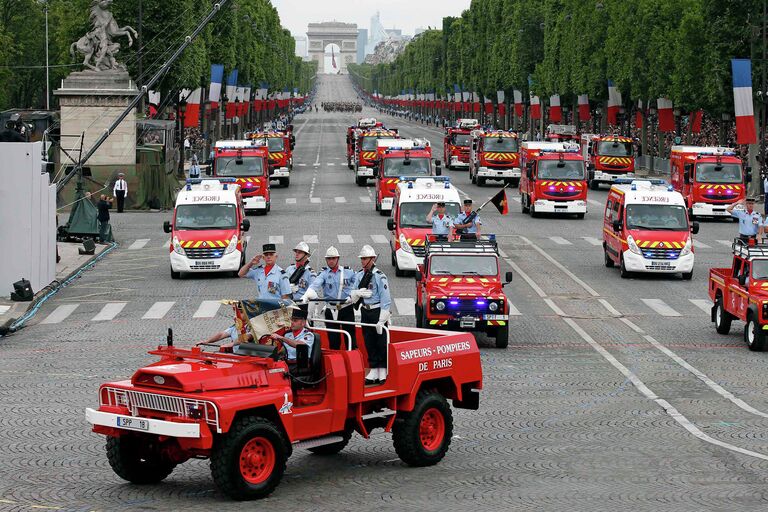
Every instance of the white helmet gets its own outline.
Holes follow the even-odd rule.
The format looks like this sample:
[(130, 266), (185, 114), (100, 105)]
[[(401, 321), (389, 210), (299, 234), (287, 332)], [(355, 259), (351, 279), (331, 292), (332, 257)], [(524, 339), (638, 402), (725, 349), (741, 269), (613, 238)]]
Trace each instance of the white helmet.
[(327, 249), (327, 250), (325, 254), (325, 258), (337, 258), (341, 257), (339, 252), (335, 247), (331, 246)]
[(369, 245), (364, 245), (361, 249), (360, 253), (358, 257), (361, 258), (377, 257), (377, 255), (374, 249)]
[(310, 249), (307, 243), (306, 243), (302, 241), (298, 243), (296, 247), (295, 246), (294, 251), (301, 251), (308, 255), (310, 254)]

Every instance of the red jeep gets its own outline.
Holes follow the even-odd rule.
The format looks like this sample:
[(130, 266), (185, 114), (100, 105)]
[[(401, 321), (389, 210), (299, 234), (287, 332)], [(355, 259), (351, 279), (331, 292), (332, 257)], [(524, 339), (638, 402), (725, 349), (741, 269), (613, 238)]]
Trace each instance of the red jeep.
[[(384, 328), (388, 339), (388, 377), (383, 384), (365, 386), (366, 356), (363, 342), (354, 350), (347, 334), (347, 347), (341, 350), (329, 350), (327, 329), (315, 326), (311, 352), (303, 345), (298, 345), (296, 363), (291, 370), (274, 346), (248, 342), (238, 346), (238, 354), (228, 353), (225, 346), (211, 353), (199, 345), (189, 349), (174, 347), (170, 333), (168, 345), (149, 352), (160, 359), (136, 371), (130, 379), (110, 382), (99, 387), (99, 409), (86, 409), (86, 418), (93, 426), (93, 431), (106, 436), (107, 461), (118, 476), (135, 484), (160, 483), (176, 466), (192, 458), (210, 458), (213, 480), (222, 492), (235, 499), (263, 498), (270, 494), (280, 482), (293, 449), (306, 449), (326, 456), (343, 450), (355, 431), (367, 439), (376, 427), (392, 433), (395, 451), (404, 462), (414, 467), (438, 464), (448, 450), (454, 430), (449, 398), (455, 407), (477, 410), (483, 374), (478, 347), (472, 334), (399, 327)], [(362, 340), (361, 323), (355, 323), (357, 339)]]
[(424, 264), (416, 274), (416, 321), (418, 327), (476, 330), (484, 331), (490, 336), (494, 336), (497, 348), (508, 347), (510, 304), (503, 290), (504, 286), (512, 281), (512, 271), (507, 272), (502, 282), (496, 241), (491, 239), (448, 241), (436, 240), (432, 234), (427, 241)]

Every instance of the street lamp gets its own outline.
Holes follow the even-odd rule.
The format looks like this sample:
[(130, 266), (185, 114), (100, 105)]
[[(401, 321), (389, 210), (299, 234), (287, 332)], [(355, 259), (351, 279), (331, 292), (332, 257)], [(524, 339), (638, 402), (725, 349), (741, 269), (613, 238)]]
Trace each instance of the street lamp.
[(223, 138), (228, 140), (228, 132), (227, 117), (226, 112), (227, 103), (229, 99), (225, 92), (222, 98), (222, 106), (221, 104), (223, 115), (224, 113), (224, 124), (223, 128), (224, 134)]
[(185, 145), (186, 137), (184, 136), (185, 122), (185, 115), (187, 106), (187, 102), (185, 98), (181, 98), (178, 103), (179, 109), (179, 128), (180, 150), (180, 159), (178, 172), (178, 176), (183, 177), (184, 175), (184, 165), (186, 158), (186, 150)]
[(46, 72), (46, 110), (50, 110), (50, 91), (49, 68), (49, 27), (48, 23), (49, 1), (47, 0), (37, 0), (37, 2), (43, 6), (45, 15), (45, 43), (46, 65), (45, 64)]

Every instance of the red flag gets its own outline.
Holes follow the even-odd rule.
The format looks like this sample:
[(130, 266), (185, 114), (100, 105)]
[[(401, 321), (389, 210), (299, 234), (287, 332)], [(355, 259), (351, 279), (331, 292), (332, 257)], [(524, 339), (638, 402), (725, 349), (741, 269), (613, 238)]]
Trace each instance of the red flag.
[(496, 207), (500, 214), (504, 215), (508, 214), (508, 206), (506, 194), (506, 187), (500, 190), (496, 195), (491, 198), (490, 202)]
[(701, 132), (703, 115), (702, 110), (698, 110), (691, 113), (692, 122), (691, 120), (692, 125), (691, 129), (692, 133), (697, 133), (697, 134)]

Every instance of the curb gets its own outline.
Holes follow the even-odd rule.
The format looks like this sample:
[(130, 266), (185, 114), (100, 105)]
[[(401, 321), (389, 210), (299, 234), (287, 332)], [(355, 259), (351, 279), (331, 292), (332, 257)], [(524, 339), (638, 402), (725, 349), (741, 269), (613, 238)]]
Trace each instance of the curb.
[(118, 247), (117, 242), (113, 242), (105, 250), (89, 259), (79, 267), (71, 272), (61, 280), (55, 280), (51, 283), (37, 292), (22, 316), (18, 318), (11, 318), (2, 325), (0, 325), (0, 338), (4, 337), (17, 331), (24, 327), (24, 324), (33, 317), (44, 303), (69, 284), (83, 272), (93, 266), (104, 257)]

